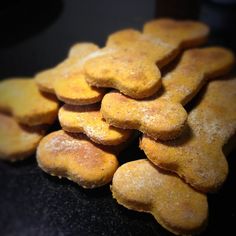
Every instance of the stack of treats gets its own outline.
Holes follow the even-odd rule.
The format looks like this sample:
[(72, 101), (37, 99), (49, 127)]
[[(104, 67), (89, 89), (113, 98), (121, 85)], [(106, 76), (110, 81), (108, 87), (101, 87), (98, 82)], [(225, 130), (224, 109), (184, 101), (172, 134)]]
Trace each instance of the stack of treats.
[[(216, 192), (225, 181), (228, 173), (228, 165), (225, 155), (231, 151), (236, 127), (236, 79), (229, 75), (225, 76), (234, 65), (234, 55), (230, 50), (217, 46), (197, 48), (206, 42), (209, 34), (209, 28), (204, 23), (193, 21), (179, 21), (171, 19), (159, 19), (145, 23), (143, 32), (133, 29), (126, 29), (111, 34), (108, 38), (105, 47), (101, 48), (92, 43), (79, 43), (71, 47), (67, 58), (56, 67), (40, 72), (31, 79), (17, 79), (5, 80), (0, 83), (0, 109), (4, 112), (0, 116), (0, 157), (5, 160), (16, 161), (28, 157), (37, 149), (36, 156), (39, 167), (51, 175), (67, 178), (85, 188), (95, 188), (112, 182), (111, 188), (112, 194), (118, 203), (129, 209), (151, 213), (164, 228), (177, 235), (195, 234), (203, 230), (207, 225), (208, 211), (207, 193)], [(133, 139), (140, 136), (140, 147), (148, 158), (136, 160), (140, 157), (133, 157), (134, 161), (128, 162), (119, 167), (118, 157), (120, 152), (130, 145), (134, 145)], [(45, 135), (49, 125), (55, 121), (57, 114), (62, 129)], [(198, 93), (198, 95), (187, 112), (185, 107)], [(64, 103), (58, 111), (59, 100)]]

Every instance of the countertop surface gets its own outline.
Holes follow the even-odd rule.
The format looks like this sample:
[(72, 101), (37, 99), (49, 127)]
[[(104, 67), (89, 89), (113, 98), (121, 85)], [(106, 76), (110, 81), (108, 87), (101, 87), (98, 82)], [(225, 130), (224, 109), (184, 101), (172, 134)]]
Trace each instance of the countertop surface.
[[(38, 168), (34, 155), (27, 160), (17, 163), (11, 164), (4, 162), (0, 162), (0, 235), (22, 236), (35, 235), (33, 236), (77, 235), (171, 235), (159, 225), (151, 215), (128, 210), (116, 203), (112, 196), (108, 185), (97, 189), (87, 190), (67, 180), (49, 176)], [(40, 70), (51, 67), (64, 59), (70, 46), (74, 43), (80, 41), (92, 41), (102, 46), (109, 34), (120, 29), (131, 27), (141, 29), (144, 22), (158, 16), (157, 8), (161, 1), (129, 0), (112, 1), (104, 0), (95, 1), (95, 0), (45, 1), (11, 0), (2, 4), (0, 10), (0, 24), (3, 28), (0, 41), (0, 79), (17, 76), (32, 76)], [(228, 156), (229, 168), (229, 175), (225, 183), (218, 193), (208, 195), (209, 209), (209, 220), (207, 228), (201, 235), (220, 235), (220, 231), (227, 235), (236, 235), (236, 189), (236, 152), (234, 151)], [(236, 37), (231, 24), (235, 18), (235, 7), (219, 6), (208, 2), (199, 10), (200, 18), (213, 28), (209, 43), (226, 46), (235, 50)], [(144, 154), (138, 148), (138, 139), (133, 144), (119, 155), (120, 164), (136, 159), (145, 158)], [(57, 123), (51, 130), (60, 129)]]

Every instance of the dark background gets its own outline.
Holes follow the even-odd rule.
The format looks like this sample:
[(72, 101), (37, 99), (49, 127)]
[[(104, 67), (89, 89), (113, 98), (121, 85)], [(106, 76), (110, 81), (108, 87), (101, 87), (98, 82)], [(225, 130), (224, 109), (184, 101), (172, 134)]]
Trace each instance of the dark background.
[[(210, 25), (212, 30), (209, 45), (224, 45), (236, 51), (236, 36), (235, 32), (236, 14), (236, 5), (218, 4), (211, 1), (167, 0), (162, 1), (146, 0), (52, 0), (45, 1), (15, 0), (1, 0), (0, 8), (0, 79), (17, 76), (32, 76), (38, 71), (55, 65), (64, 59), (70, 46), (74, 43), (80, 41), (91, 41), (103, 46), (108, 35), (113, 32), (123, 28), (132, 27), (140, 29), (145, 22), (156, 17), (169, 16), (179, 18), (186, 18), (199, 19)], [(14, 164), (9, 164), (5, 162), (0, 162), (0, 235), (18, 235), (22, 236), (33, 235), (121, 235), (171, 235), (160, 226), (159, 226), (151, 215), (130, 211), (120, 206), (113, 200), (108, 186), (93, 190), (85, 190), (71, 182), (46, 175), (38, 168), (34, 156), (28, 160)], [(230, 171), (227, 181), (218, 193), (209, 195), (209, 223), (207, 229), (202, 235), (236, 235), (235, 221), (236, 217), (236, 193), (235, 189), (236, 175), (236, 152), (232, 152), (228, 158)], [(137, 141), (119, 156), (120, 163), (145, 157), (138, 149), (138, 141)], [(58, 129), (58, 124), (52, 129)]]

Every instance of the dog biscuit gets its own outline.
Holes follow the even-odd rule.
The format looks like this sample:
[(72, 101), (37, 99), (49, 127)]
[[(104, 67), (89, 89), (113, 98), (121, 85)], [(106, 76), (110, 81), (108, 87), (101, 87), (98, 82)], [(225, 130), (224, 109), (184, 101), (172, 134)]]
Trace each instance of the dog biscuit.
[(142, 212), (150, 213), (154, 216), (158, 223), (171, 232), (178, 235), (188, 235), (199, 232), (205, 227), (208, 216), (208, 204), (206, 195), (198, 192), (184, 182), (177, 176), (159, 169), (150, 163), (148, 160), (143, 159), (130, 162), (127, 163), (118, 168), (114, 175), (111, 188), (113, 196), (117, 201), (120, 204), (126, 207), (126, 208)]
[(63, 130), (74, 133), (83, 133), (87, 135), (90, 139), (96, 143), (106, 145), (117, 145), (128, 140), (131, 136), (133, 132), (130, 130), (121, 129), (110, 126), (102, 117), (100, 110), (100, 104), (94, 104), (86, 106), (73, 106), (65, 104), (59, 111), (59, 120)]
[[(196, 40), (194, 46), (202, 44), (204, 40), (199, 40), (200, 36), (205, 39), (208, 34), (208, 27), (202, 23), (192, 22), (194, 27), (196, 23), (199, 26), (185, 32), (186, 27), (184, 23), (179, 23), (177, 29), (173, 28), (171, 32), (172, 39), (175, 39), (175, 35), (177, 36), (176, 40), (177, 40), (176, 44), (169, 44), (166, 40), (165, 42), (166, 37), (159, 37), (148, 34), (143, 34), (136, 30), (128, 29), (116, 32), (109, 37), (105, 48), (101, 49), (101, 55), (98, 54), (85, 63), (85, 70), (87, 74), (86, 81), (91, 85), (99, 87), (112, 87), (133, 98), (140, 99), (151, 96), (159, 89), (161, 85), (159, 68), (162, 67), (174, 59), (184, 44), (190, 37), (193, 41), (196, 34)], [(184, 37), (178, 37), (184, 33)], [(158, 68), (155, 68), (157, 63)], [(203, 27), (206, 30), (202, 30)]]
[(187, 113), (184, 108), (180, 104), (176, 103), (172, 103), (163, 99), (159, 103), (154, 100), (146, 101), (139, 101), (126, 97), (128, 96), (123, 95), (118, 92), (114, 91), (109, 93), (105, 95), (102, 101), (101, 110), (102, 115), (108, 123), (116, 127), (127, 129), (136, 129), (153, 137), (158, 138), (164, 140), (172, 139), (180, 135), (182, 131), (186, 121), (187, 117)]
[(163, 90), (152, 99), (140, 101), (129, 98), (124, 95), (114, 92), (106, 94), (102, 101), (101, 111), (102, 115), (108, 123), (116, 127), (130, 129), (137, 129), (155, 139), (166, 140), (175, 138), (180, 135), (182, 131), (187, 118), (187, 114), (183, 107), (200, 89), (207, 80), (214, 77), (225, 74), (232, 67), (234, 60), (234, 56), (229, 50), (218, 47), (210, 47), (202, 49), (191, 49), (184, 52), (179, 62), (174, 70), (166, 74), (163, 78)]
[(59, 130), (48, 135), (42, 139), (37, 149), (37, 161), (40, 168), (49, 174), (67, 178), (85, 188), (95, 188), (106, 184), (111, 181), (113, 175), (118, 166), (118, 161), (115, 154), (106, 150), (106, 147), (97, 145), (92, 142), (83, 134), (69, 134), (61, 130)]
[(174, 58), (175, 58), (179, 51), (179, 47), (171, 45), (165, 42), (158, 38), (154, 37), (150, 35), (143, 34), (140, 32), (136, 30), (132, 29), (126, 29), (114, 33), (109, 36), (107, 41), (106, 44), (107, 47), (116, 47), (123, 48), (128, 52), (133, 52), (131, 51), (137, 52), (137, 50), (140, 54), (145, 55), (151, 60), (153, 61), (153, 64), (155, 64), (160, 68), (169, 63)]
[(78, 43), (70, 49), (69, 54), (67, 59), (54, 68), (46, 70), (37, 74), (35, 80), (41, 90), (44, 91), (56, 94), (59, 100), (69, 104), (78, 105), (82, 105), (95, 103), (101, 100), (105, 93), (105, 89), (100, 88), (92, 87), (88, 85), (85, 79), (86, 76), (83, 70), (83, 65), (86, 60), (86, 57), (93, 52), (99, 49), (97, 46), (91, 43)]
[(165, 18), (150, 21), (145, 24), (143, 28), (143, 32), (153, 36), (159, 38), (165, 42), (178, 47), (183, 48), (195, 47), (200, 45), (204, 43), (207, 39), (209, 34), (209, 27), (203, 23), (195, 21), (185, 20), (177, 20)]
[(228, 173), (228, 165), (223, 152), (222, 149), (232, 135), (234, 135), (236, 130), (236, 79), (227, 79), (223, 80), (218, 80), (210, 82), (202, 98), (194, 109), (190, 113), (188, 117), (188, 126), (179, 139), (166, 142), (160, 142), (144, 136), (141, 141), (140, 146), (150, 160), (156, 165), (174, 172), (195, 188), (203, 192), (212, 192), (218, 190), (225, 180)]
[(131, 97), (139, 99), (150, 96), (156, 92), (160, 88), (161, 84), (161, 75), (159, 70), (153, 62), (152, 59), (147, 56), (136, 51), (128, 50), (124, 48), (113, 47), (106, 47), (98, 53), (94, 54), (94, 56), (85, 62), (84, 68), (87, 75), (86, 80), (90, 85), (98, 87), (106, 87), (115, 88), (127, 95)]
[(2, 113), (0, 113), (0, 159), (8, 161), (16, 161), (25, 159), (32, 155), (35, 151), (39, 142), (44, 135), (47, 127), (42, 127), (38, 126), (32, 127), (24, 126), (17, 123), (12, 117)]
[(56, 99), (51, 95), (41, 93), (38, 89), (36, 85), (34, 80), (30, 79), (22, 78), (18, 78), (16, 79), (8, 79), (0, 82), (0, 110), (2, 111), (11, 113), (19, 123), (24, 124), (30, 126), (45, 124), (52, 124), (55, 120), (57, 118), (58, 108), (59, 105)]

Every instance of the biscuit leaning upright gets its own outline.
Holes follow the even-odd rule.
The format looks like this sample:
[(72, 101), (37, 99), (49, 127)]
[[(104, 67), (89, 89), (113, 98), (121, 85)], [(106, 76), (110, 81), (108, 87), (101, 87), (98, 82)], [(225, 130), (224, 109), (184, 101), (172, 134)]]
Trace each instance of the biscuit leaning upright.
[(100, 101), (105, 93), (105, 90), (101, 88), (92, 87), (88, 85), (85, 79), (85, 75), (83, 69), (83, 65), (89, 55), (90, 54), (98, 50), (98, 46), (92, 43), (78, 43), (71, 48), (68, 55), (68, 58), (55, 67), (41, 72), (35, 76), (35, 80), (40, 90), (51, 93), (56, 94), (59, 100), (69, 104), (80, 105), (91, 104)]
[[(106, 47), (102, 49), (92, 58), (85, 63), (85, 70), (87, 74), (86, 81), (91, 85), (99, 87), (109, 87), (117, 89), (124, 94), (137, 99), (141, 99), (152, 95), (161, 87), (161, 77), (160, 72), (156, 65), (163, 66), (171, 61), (178, 53), (180, 47), (184, 47), (184, 42), (188, 40), (190, 36), (191, 40), (195, 32), (198, 38), (202, 33), (202, 38), (206, 38), (208, 34), (208, 27), (202, 23), (198, 23), (198, 27), (193, 27), (192, 31), (185, 31), (180, 26), (177, 30), (173, 29), (172, 37), (175, 38), (175, 34), (179, 36), (183, 30), (185, 33), (181, 39), (178, 36), (178, 42), (170, 44), (166, 42), (160, 37), (156, 37), (149, 35), (142, 34), (138, 31), (130, 29), (117, 32), (111, 35), (108, 39)], [(203, 41), (199, 42), (200, 43), (193, 46), (200, 45)], [(192, 24), (195, 25), (194, 21)]]
[(102, 101), (101, 110), (102, 115), (108, 123), (116, 127), (123, 128), (137, 129), (155, 139), (166, 140), (173, 139), (180, 135), (182, 131), (187, 118), (187, 114), (183, 107), (187, 102), (191, 100), (193, 96), (197, 93), (207, 80), (227, 73), (232, 66), (234, 61), (234, 56), (231, 51), (220, 47), (207, 47), (209, 48), (197, 49), (190, 49), (184, 52), (180, 60), (175, 68), (163, 77), (163, 90), (154, 97), (152, 99), (140, 101), (130, 98), (117, 92), (112, 92), (105, 95)]
[(0, 113), (0, 159), (8, 161), (17, 161), (22, 160), (27, 158), (34, 153), (36, 149), (39, 142), (43, 137), (45, 135), (46, 127), (39, 126), (29, 127), (19, 124), (15, 121), (13, 117)]
[(210, 192), (215, 191), (222, 185), (226, 178), (228, 173), (228, 165), (222, 149), (229, 139), (236, 133), (236, 78), (232, 79), (218, 80), (209, 83), (203, 96), (199, 103), (190, 113), (188, 117), (188, 122), (189, 128), (182, 134), (180, 138), (172, 141), (164, 142), (156, 141), (146, 136), (143, 137), (141, 141), (140, 146), (147, 156), (155, 165), (174, 172), (184, 179), (188, 183), (198, 190), (205, 192)]
[(117, 201), (120, 204), (126, 207), (126, 208), (142, 212), (146, 212), (150, 213), (154, 216), (158, 223), (171, 232), (178, 235), (190, 235), (199, 232), (205, 227), (208, 216), (208, 209), (207, 196), (196, 191), (178, 177), (174, 175), (159, 169), (153, 165), (146, 159), (129, 162), (118, 168), (114, 175), (111, 188), (113, 196)]
[(0, 110), (2, 111), (11, 113), (18, 122), (25, 125), (32, 126), (44, 124), (52, 124), (57, 117), (58, 109), (59, 105), (57, 101), (54, 96), (42, 93), (38, 89), (36, 85), (34, 80), (30, 79), (22, 78), (15, 78), (13, 79), (7, 79), (1, 82), (0, 83)]
[(120, 129), (109, 125), (102, 117), (100, 110), (100, 104), (95, 104), (84, 106), (73, 106), (65, 104), (60, 108), (58, 116), (61, 125), (64, 130), (73, 133), (83, 133), (87, 135), (90, 139), (96, 143), (106, 145), (117, 145), (126, 141), (130, 138), (134, 131), (130, 130)]

